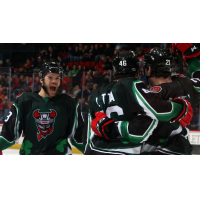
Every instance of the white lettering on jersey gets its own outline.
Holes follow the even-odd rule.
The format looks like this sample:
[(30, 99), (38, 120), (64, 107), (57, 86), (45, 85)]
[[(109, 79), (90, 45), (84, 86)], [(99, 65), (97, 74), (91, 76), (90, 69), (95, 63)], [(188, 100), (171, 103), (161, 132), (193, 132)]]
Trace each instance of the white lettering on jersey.
[(115, 101), (114, 97), (111, 91), (109, 94), (108, 92), (109, 98), (109, 104), (111, 101)]
[(105, 104), (105, 98), (106, 94), (102, 94), (103, 103)]
[(101, 106), (98, 104), (98, 97), (96, 97), (96, 102), (99, 107)]
[(13, 112), (9, 111), (9, 115), (7, 117), (4, 121), (5, 122), (7, 122), (12, 115), (12, 113)]

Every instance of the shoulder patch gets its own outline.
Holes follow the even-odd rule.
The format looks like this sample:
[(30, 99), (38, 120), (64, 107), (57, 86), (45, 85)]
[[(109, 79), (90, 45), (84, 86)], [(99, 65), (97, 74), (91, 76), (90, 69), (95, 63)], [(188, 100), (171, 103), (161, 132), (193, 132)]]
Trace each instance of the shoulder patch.
[(155, 93), (158, 93), (163, 89), (159, 86), (153, 86), (155, 87), (151, 87), (150, 90)]
[(178, 75), (175, 76), (177, 77), (186, 77), (182, 74), (178, 74)]

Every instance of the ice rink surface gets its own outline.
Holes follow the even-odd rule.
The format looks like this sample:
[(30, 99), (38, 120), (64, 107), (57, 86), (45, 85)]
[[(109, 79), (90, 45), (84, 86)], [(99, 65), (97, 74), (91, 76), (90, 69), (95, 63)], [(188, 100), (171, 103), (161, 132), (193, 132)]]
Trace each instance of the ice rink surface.
[[(19, 150), (17, 149), (7, 149), (3, 151), (3, 155), (19, 155)], [(81, 154), (72, 154), (75, 155), (83, 155)]]
[(19, 155), (19, 150), (17, 149), (7, 149), (3, 151), (3, 155)]

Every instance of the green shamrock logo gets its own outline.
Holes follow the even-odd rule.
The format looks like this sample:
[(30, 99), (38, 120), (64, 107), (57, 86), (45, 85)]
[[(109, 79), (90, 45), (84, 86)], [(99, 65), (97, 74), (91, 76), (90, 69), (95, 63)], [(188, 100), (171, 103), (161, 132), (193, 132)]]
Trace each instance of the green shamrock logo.
[(67, 139), (63, 139), (65, 140), (60, 140), (58, 141), (58, 145), (56, 146), (56, 150), (61, 151), (59, 152), (64, 152), (64, 147), (68, 146), (67, 145)]
[(27, 140), (24, 142), (23, 143), (21, 147), (21, 150), (25, 152), (25, 155), (29, 155), (31, 153), (31, 149), (33, 146), (33, 144), (28, 140)]

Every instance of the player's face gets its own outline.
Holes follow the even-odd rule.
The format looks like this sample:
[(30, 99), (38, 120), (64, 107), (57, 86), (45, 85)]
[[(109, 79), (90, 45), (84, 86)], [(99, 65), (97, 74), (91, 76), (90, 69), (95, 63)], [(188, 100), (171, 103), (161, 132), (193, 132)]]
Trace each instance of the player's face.
[(43, 83), (45, 90), (46, 93), (50, 98), (55, 96), (57, 94), (59, 86), (60, 86), (61, 82), (60, 75), (56, 73), (48, 73), (44, 78)]

